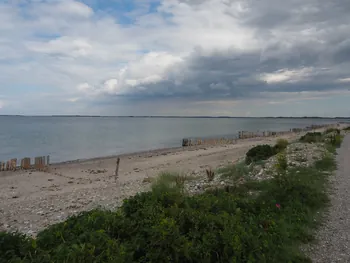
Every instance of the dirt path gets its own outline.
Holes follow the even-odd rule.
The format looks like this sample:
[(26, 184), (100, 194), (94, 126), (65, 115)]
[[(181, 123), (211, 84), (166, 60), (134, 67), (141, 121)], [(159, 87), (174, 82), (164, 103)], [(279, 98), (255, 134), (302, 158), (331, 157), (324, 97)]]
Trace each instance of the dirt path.
[(317, 238), (318, 244), (312, 248), (311, 255), (313, 262), (318, 263), (323, 263), (338, 262), (345, 263), (350, 262), (350, 133), (345, 138), (337, 156), (338, 168), (336, 174), (332, 179), (332, 183), (331, 206), (327, 215), (327, 220), (318, 233)]

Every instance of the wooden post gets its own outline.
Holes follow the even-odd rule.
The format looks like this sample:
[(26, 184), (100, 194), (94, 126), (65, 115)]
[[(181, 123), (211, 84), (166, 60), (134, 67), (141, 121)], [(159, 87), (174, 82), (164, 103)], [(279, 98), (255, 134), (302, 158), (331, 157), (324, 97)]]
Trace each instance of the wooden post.
[(17, 165), (17, 159), (11, 159), (11, 169), (12, 171), (16, 171)]
[(25, 169), (24, 170), (30, 169), (30, 167), (31, 163), (30, 158), (23, 158), (21, 161), (21, 169)]
[(115, 177), (115, 181), (116, 183), (119, 175), (119, 169), (120, 159), (118, 156), (116, 163)]
[(39, 157), (35, 157), (34, 168), (37, 170), (41, 169), (40, 168), (40, 164)]

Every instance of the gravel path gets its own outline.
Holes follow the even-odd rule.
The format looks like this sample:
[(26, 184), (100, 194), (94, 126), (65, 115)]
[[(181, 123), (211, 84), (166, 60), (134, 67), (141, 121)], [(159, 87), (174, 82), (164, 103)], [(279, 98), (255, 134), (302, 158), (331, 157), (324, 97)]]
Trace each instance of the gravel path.
[(331, 203), (327, 217), (327, 222), (321, 228), (317, 235), (317, 245), (312, 250), (310, 254), (311, 259), (316, 263), (322, 263), (341, 262), (343, 263), (350, 262), (350, 134), (345, 137), (345, 138), (341, 147), (338, 151), (337, 159), (338, 165), (338, 169), (336, 174), (333, 178), (332, 186)]

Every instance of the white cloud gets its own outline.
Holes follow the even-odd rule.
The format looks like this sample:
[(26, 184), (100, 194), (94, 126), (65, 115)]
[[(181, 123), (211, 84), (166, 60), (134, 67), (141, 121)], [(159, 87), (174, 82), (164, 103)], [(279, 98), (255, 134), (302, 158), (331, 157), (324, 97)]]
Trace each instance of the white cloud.
[(292, 70), (286, 69), (282, 69), (277, 71), (273, 73), (265, 73), (260, 76), (261, 80), (265, 81), (270, 84), (281, 83), (286, 82), (291, 83), (300, 82), (298, 81), (306, 80), (308, 76), (312, 73), (312, 68), (304, 68), (300, 69)]
[(168, 70), (177, 64), (179, 64), (184, 60), (180, 57), (174, 56), (165, 52), (151, 52), (144, 55), (139, 59), (130, 63), (115, 73), (116, 78), (112, 78), (104, 81), (102, 85), (96, 83), (92, 86), (87, 83), (78, 84), (77, 89), (82, 92), (89, 94), (104, 94), (123, 95), (136, 93), (144, 90), (143, 85), (153, 84), (167, 79)]
[(338, 79), (337, 82), (344, 83), (350, 83), (350, 78), (340, 78), (342, 79)]
[(62, 37), (60, 38), (51, 40), (48, 42), (31, 42), (27, 43), (27, 48), (32, 51), (48, 54), (57, 55), (68, 55), (74, 57), (82, 57), (87, 56), (91, 54), (93, 48), (89, 41), (85, 39), (77, 39), (69, 37)]
[[(337, 9), (332, 4), (311, 0), (305, 6), (301, 0), (291, 0), (282, 5), (276, 0), (248, 1), (208, 0), (198, 1), (176, 0), (162, 0), (155, 12), (147, 14), (149, 1), (138, 1), (137, 9), (126, 14), (135, 23), (129, 24), (119, 24), (120, 18), (99, 10), (94, 10), (86, 4), (72, 0), (34, 1), (28, 0), (23, 7), (12, 1), (0, 3), (0, 89), (19, 101), (18, 105), (30, 105), (29, 96), (43, 91), (53, 94), (60, 94), (60, 101), (77, 102), (72, 104), (101, 102), (108, 97), (143, 96), (194, 96), (198, 102), (209, 101), (221, 101), (223, 97), (230, 97), (229, 101), (257, 96), (271, 86), (275, 92), (284, 85), (294, 94), (298, 91), (318, 88), (324, 90), (332, 89), (335, 82), (340, 88), (349, 83), (347, 58), (348, 42), (345, 38), (349, 28), (346, 23), (347, 13)], [(21, 89), (20, 96), (16, 95), (16, 88)], [(337, 0), (340, 7), (343, 0)], [(217, 107), (214, 112), (222, 112)], [(296, 84), (305, 83), (302, 87)]]

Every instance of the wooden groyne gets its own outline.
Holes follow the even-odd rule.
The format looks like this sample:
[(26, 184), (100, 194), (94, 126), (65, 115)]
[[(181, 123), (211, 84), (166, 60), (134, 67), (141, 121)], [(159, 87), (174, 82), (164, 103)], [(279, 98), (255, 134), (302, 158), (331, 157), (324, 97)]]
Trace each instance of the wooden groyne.
[(41, 157), (36, 157), (32, 160), (34, 161), (32, 164), (31, 158), (28, 157), (21, 159), (19, 163), (18, 164), (18, 159), (12, 159), (5, 162), (0, 162), (0, 171), (9, 171), (24, 170), (28, 170), (33, 169), (39, 171), (45, 171), (48, 167), (50, 164), (50, 156), (39, 156)]
[(236, 139), (229, 139), (225, 138), (211, 139), (213, 138), (205, 139), (192, 139), (184, 138), (182, 142), (182, 146), (184, 147), (187, 146), (204, 145), (208, 145), (227, 144), (232, 144), (236, 142)]
[(235, 138), (229, 138), (231, 139), (223, 138), (209, 138), (204, 139), (198, 138), (184, 138), (182, 141), (182, 145), (183, 147), (203, 145), (212, 145), (229, 144), (233, 144), (237, 142), (237, 139), (246, 139), (264, 137), (276, 137), (285, 135), (298, 133), (310, 131), (322, 128), (329, 128), (339, 126), (339, 124), (330, 124), (326, 125), (313, 125), (303, 128), (293, 128), (288, 131), (257, 131), (253, 132), (249, 131), (239, 131)]

